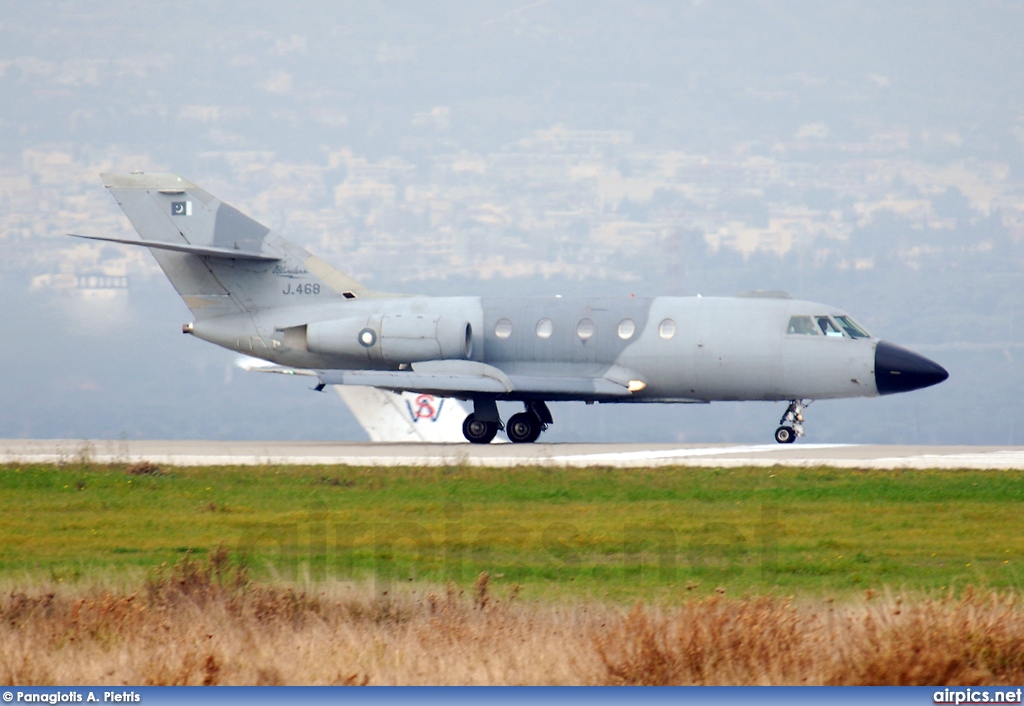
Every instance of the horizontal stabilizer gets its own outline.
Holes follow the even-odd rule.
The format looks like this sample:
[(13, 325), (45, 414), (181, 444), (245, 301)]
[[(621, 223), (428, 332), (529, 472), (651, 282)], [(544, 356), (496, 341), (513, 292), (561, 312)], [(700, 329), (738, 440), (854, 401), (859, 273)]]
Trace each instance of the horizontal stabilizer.
[(281, 257), (254, 252), (209, 246), (194, 245), (182, 242), (178, 243), (148, 240), (136, 240), (74, 234), (67, 234), (79, 238), (166, 250), (186, 253), (206, 257), (228, 259), (270, 262), (280, 261)]

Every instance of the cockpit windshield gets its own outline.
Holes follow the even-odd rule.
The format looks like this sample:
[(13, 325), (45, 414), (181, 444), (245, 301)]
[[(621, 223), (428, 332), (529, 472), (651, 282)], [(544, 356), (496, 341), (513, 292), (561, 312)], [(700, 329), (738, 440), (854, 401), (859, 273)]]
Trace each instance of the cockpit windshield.
[(832, 337), (842, 337), (843, 333), (831, 319), (827, 316), (818, 316), (816, 320), (821, 331), (825, 336)]
[(850, 316), (836, 316), (834, 317), (836, 321), (851, 338), (870, 338), (870, 334), (866, 331), (849, 317)]
[(793, 316), (790, 320), (787, 329), (787, 334), (806, 335), (818, 335), (818, 331), (811, 316)]
[(870, 334), (848, 316), (844, 315), (830, 316), (826, 315), (797, 315), (790, 318), (787, 328), (787, 334), (794, 335), (823, 336), (833, 338), (848, 338), (852, 339), (871, 338)]

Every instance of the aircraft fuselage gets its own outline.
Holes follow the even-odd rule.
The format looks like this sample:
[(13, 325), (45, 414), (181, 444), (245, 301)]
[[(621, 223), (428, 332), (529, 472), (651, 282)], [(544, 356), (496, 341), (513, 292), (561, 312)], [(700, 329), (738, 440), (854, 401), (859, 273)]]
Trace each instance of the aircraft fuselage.
[[(612, 402), (634, 402), (821, 399), (878, 396), (876, 355), (879, 339), (869, 336), (852, 337), (835, 318), (849, 316), (836, 306), (784, 297), (530, 297), (526, 298), (414, 297), (346, 301), (331, 305), (279, 309), (197, 322), (190, 332), (211, 342), (286, 366), (317, 370), (366, 370), (401, 371), (419, 359), (439, 357), (436, 343), (419, 355), (413, 348), (407, 360), (388, 356), (390, 321), (444, 319), (468, 325), (470, 344), (448, 358), (488, 364), (515, 378), (605, 378), (643, 383), (643, 387), (625, 395), (530, 392), (517, 389), (498, 396), (505, 399), (579, 399)], [(346, 347), (341, 339), (334, 348), (314, 345), (309, 332), (338, 323), (336, 337), (351, 339)], [(401, 343), (413, 346), (429, 338), (416, 330), (413, 336), (400, 336)], [(807, 317), (810, 326), (795, 331), (789, 326), (794, 317)], [(370, 346), (358, 341), (358, 334), (367, 331), (374, 333)], [(821, 329), (826, 318), (828, 333)]]

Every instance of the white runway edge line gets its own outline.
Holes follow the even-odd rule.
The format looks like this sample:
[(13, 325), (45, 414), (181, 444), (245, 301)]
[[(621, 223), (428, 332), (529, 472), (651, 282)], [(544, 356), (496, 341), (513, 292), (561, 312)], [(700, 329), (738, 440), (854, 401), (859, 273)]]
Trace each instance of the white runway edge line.
[(522, 466), (635, 468), (677, 466), (702, 467), (822, 467), (872, 469), (931, 469), (1024, 470), (1024, 447), (906, 446), (850, 445), (845, 444), (739, 445), (550, 444), (514, 446), (473, 446), (466, 444), (384, 444), (333, 442), (305, 442), (131, 441), (97, 440), (92, 441), (0, 439), (0, 464), (31, 463), (72, 464), (86, 461), (99, 464), (123, 464), (145, 461), (167, 466), (330, 465), (373, 467), (400, 466), (464, 466), (510, 468)]
[[(555, 456), (549, 459), (556, 462), (588, 461), (594, 464), (636, 461), (648, 461), (666, 459), (675, 459), (736, 454), (768, 453), (791, 450), (792, 447), (776, 444), (746, 445), (719, 447), (620, 452)], [(798, 448), (805, 450), (844, 448), (854, 446), (850, 444), (801, 444)]]
[[(947, 469), (964, 468), (990, 470), (1015, 469), (1024, 469), (1024, 451), (1014, 450), (1003, 450), (993, 452), (973, 454), (951, 454), (947, 455), (931, 454), (925, 454), (912, 458), (882, 458), (876, 459), (876, 463), (885, 464), (892, 469), (905, 468), (928, 468)], [(911, 461), (922, 465), (906, 465)]]

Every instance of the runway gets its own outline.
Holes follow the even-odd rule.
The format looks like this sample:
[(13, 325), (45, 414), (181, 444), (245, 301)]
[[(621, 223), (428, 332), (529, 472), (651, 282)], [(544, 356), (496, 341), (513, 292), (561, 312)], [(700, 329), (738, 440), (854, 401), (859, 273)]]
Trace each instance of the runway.
[(663, 444), (552, 444), (496, 445), (264, 441), (52, 440), (0, 440), (0, 464), (93, 462), (100, 464), (148, 461), (158, 465), (185, 466), (232, 465), (345, 465), (377, 467), (388, 466), (443, 466), (512, 467), (520, 466), (637, 468), (675, 466), (708, 467), (779, 466), (881, 469), (974, 469), (997, 470), (1024, 469), (1024, 447), (988, 446), (916, 446), (795, 443), (791, 445)]

